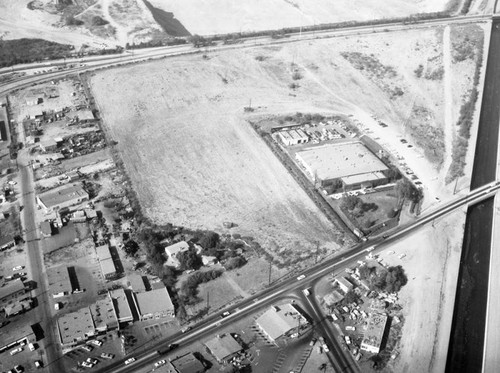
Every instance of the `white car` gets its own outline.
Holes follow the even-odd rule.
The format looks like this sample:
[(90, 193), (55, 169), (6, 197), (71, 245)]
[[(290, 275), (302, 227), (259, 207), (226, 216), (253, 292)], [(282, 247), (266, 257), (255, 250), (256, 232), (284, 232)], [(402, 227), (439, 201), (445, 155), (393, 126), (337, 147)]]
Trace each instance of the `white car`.
[(299, 281), (304, 279), (306, 276), (305, 275), (301, 275), (297, 277), (297, 281), (298, 279)]
[(103, 342), (99, 340), (92, 340), (89, 342), (99, 347), (102, 346)]
[(41, 361), (37, 360), (34, 362), (36, 368), (42, 368), (42, 364)]
[(136, 359), (133, 357), (130, 358), (125, 361), (125, 365), (128, 365), (134, 362), (135, 362)]
[(33, 343), (29, 343), (28, 346), (29, 350), (31, 351), (35, 351), (36, 348), (34, 344)]
[(155, 368), (157, 368), (167, 363), (166, 362), (165, 360), (161, 360), (159, 361), (154, 364)]
[(82, 366), (88, 368), (92, 368), (93, 366), (93, 364), (89, 363), (85, 361), (85, 362), (82, 363)]
[(15, 271), (19, 271), (25, 268), (23, 267), (25, 266), (15, 266), (17, 267), (13, 267), (12, 270)]

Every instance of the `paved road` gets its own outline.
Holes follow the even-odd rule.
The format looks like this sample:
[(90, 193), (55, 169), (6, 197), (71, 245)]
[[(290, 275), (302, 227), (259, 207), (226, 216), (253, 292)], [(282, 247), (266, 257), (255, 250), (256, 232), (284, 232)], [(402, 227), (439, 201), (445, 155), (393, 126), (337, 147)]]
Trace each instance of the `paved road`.
[[(260, 309), (270, 306), (279, 299), (291, 294), (298, 289), (304, 289), (312, 286), (316, 280), (337, 269), (344, 269), (362, 259), (366, 254), (366, 249), (373, 247), (378, 250), (402, 238), (418, 229), (422, 226), (442, 217), (451, 212), (466, 205), (476, 204), (493, 196), (500, 188), (500, 183), (495, 182), (484, 186), (442, 205), (420, 217), (416, 222), (398, 228), (387, 239), (379, 238), (356, 246), (347, 252), (329, 259), (303, 272), (306, 278), (298, 281), (295, 277), (274, 285), (260, 293), (244, 300), (238, 304), (227, 309), (232, 313), (228, 318), (220, 319), (218, 315), (214, 315), (196, 326), (193, 330), (183, 335), (175, 335), (152, 346), (148, 351), (154, 351), (160, 347), (173, 343), (186, 344), (198, 338), (215, 332), (222, 324), (226, 325), (249, 315)], [(132, 373), (137, 368), (153, 362), (158, 358), (155, 352), (148, 352), (137, 355), (137, 363), (127, 366), (123, 365), (124, 358), (98, 372)], [(357, 366), (353, 366), (347, 361), (337, 361), (341, 372), (353, 372), (357, 371)]]
[(27, 243), (28, 266), (31, 270), (32, 280), (36, 283), (37, 287), (34, 291), (38, 304), (34, 311), (43, 330), (44, 334), (44, 338), (40, 342), (46, 353), (45, 363), (49, 362), (46, 371), (53, 373), (59, 373), (64, 371), (60, 364), (57, 341), (54, 335), (54, 326), (52, 322), (46, 282), (46, 277), (43, 271), (43, 255), (40, 247), (37, 227), (35, 215), (36, 210), (33, 177), (33, 173), (29, 164), (27, 151), (23, 150), (19, 153), (18, 163), (20, 170), (22, 187), (23, 215), (25, 234), (25, 239)]

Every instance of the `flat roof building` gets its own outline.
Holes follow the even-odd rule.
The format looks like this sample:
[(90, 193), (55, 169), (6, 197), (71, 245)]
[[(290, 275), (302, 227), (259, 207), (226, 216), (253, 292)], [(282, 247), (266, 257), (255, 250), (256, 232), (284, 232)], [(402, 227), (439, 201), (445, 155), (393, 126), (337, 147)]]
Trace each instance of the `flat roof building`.
[(4, 236), (0, 237), (0, 251), (3, 251), (15, 246), (15, 241), (13, 237), (9, 235)]
[(129, 323), (133, 321), (133, 316), (131, 308), (126, 294), (124, 289), (117, 289), (109, 292), (110, 296), (112, 300), (118, 322), (121, 323)]
[(145, 292), (146, 288), (145, 283), (142, 276), (136, 273), (131, 273), (133, 274), (127, 275), (127, 279), (129, 287), (135, 292), (138, 293)]
[(310, 148), (300, 152), (296, 153), (296, 159), (301, 164), (312, 179), (319, 182), (324, 185), (335, 180), (354, 175), (368, 174), (377, 172), (387, 170), (387, 166), (360, 142), (348, 142), (350, 143), (330, 144)]
[(0, 287), (0, 306), (4, 306), (15, 302), (17, 299), (25, 294), (25, 288), (24, 284), (20, 278), (12, 280), (6, 286)]
[(271, 342), (273, 342), (294, 330), (298, 330), (299, 326), (303, 326), (308, 323), (304, 316), (291, 304), (286, 304), (278, 306), (273, 306), (256, 320), (258, 326)]
[(365, 188), (374, 187), (380, 185), (386, 184), (389, 180), (387, 176), (382, 172), (373, 172), (369, 173), (365, 173), (342, 177), (341, 180), (345, 191)]
[(344, 277), (339, 277), (335, 279), (335, 281), (339, 286), (340, 289), (345, 293), (349, 292), (350, 291), (354, 288), (354, 285), (348, 280)]
[(95, 335), (96, 331), (91, 312), (89, 307), (85, 307), (76, 311), (60, 316), (57, 321), (59, 333), (60, 341), (63, 346), (70, 346), (75, 345)]
[(219, 335), (212, 339), (206, 342), (205, 345), (210, 351), (215, 358), (220, 362), (225, 362), (229, 360), (243, 350), (242, 346), (235, 340), (231, 334), (227, 333), (225, 334)]
[(201, 373), (205, 371), (205, 368), (201, 362), (195, 357), (193, 353), (188, 353), (188, 354), (181, 356), (171, 360), (171, 363), (177, 371), (179, 373)]
[(368, 322), (367, 329), (364, 334), (360, 349), (376, 354), (380, 352), (381, 346), (387, 323), (387, 316), (384, 314), (379, 314), (375, 313), (370, 316)]
[(117, 273), (116, 268), (108, 245), (102, 245), (96, 247), (96, 251), (104, 278), (109, 279), (115, 278)]
[(44, 139), (39, 142), (39, 145), (43, 152), (52, 152), (57, 150), (57, 143), (54, 139), (50, 138), (48, 139)]
[(90, 305), (90, 309), (95, 326), (96, 332), (104, 332), (110, 329), (114, 329), (119, 327), (119, 325), (112, 298), (108, 293), (104, 299), (97, 300), (94, 304)]
[(309, 137), (307, 135), (303, 130), (299, 129), (297, 130), (293, 129), (291, 130), (278, 132), (278, 135), (282, 142), (287, 146), (295, 145), (303, 143), (307, 143), (309, 141)]
[(163, 317), (174, 317), (175, 313), (174, 307), (170, 297), (166, 288), (163, 288), (141, 293), (135, 293), (134, 296), (135, 305), (139, 315), (140, 320), (144, 320)]
[(36, 336), (31, 325), (27, 323), (11, 323), (1, 328), (1, 332), (2, 332), (0, 340), (0, 353), (1, 353), (19, 344), (24, 341), (26, 343), (32, 343), (36, 341)]
[(48, 267), (46, 271), (50, 289), (50, 293), (52, 294), (53, 298), (58, 298), (67, 295), (71, 294), (73, 292), (72, 285), (70, 279), (68, 270), (66, 266), (62, 265), (63, 266), (58, 266), (49, 268)]
[(48, 191), (37, 196), (37, 203), (43, 208), (47, 210), (52, 209), (56, 210), (78, 204), (84, 201), (89, 200), (89, 194), (78, 184), (68, 186), (64, 186)]

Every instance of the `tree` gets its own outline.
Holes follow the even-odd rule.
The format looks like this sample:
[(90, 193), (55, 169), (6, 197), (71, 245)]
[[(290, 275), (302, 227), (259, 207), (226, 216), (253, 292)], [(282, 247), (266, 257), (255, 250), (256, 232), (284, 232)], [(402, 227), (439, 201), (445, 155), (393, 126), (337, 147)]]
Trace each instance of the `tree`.
[(181, 270), (197, 269), (202, 266), (202, 261), (200, 256), (198, 255), (194, 249), (189, 249), (189, 250), (181, 252), (177, 254), (177, 260), (179, 261)]
[(131, 256), (131, 257), (135, 256), (135, 255), (139, 249), (139, 246), (136, 241), (130, 240), (124, 244), (124, 250), (127, 256)]
[(95, 16), (93, 17), (91, 22), (93, 26), (103, 26), (109, 23), (108, 21), (104, 19), (99, 16)]
[(386, 284), (385, 286), (385, 290), (390, 293), (397, 292), (405, 285), (406, 285), (408, 280), (404, 270), (401, 265), (393, 266), (388, 268), (385, 280)]
[(362, 202), (360, 198), (354, 195), (350, 195), (352, 196), (347, 196), (342, 199), (342, 207), (350, 211), (354, 210), (357, 206), (362, 204)]
[(247, 263), (245, 262), (247, 262), (245, 258), (241, 256), (236, 256), (227, 260), (225, 267), (228, 270), (230, 270), (241, 267)]
[(405, 199), (408, 199), (417, 204), (423, 196), (421, 190), (416, 188), (408, 179), (404, 178), (396, 183), (395, 189), (399, 199), (401, 201)]
[(215, 248), (219, 242), (220, 238), (220, 237), (217, 233), (210, 231), (203, 234), (198, 243), (206, 250)]

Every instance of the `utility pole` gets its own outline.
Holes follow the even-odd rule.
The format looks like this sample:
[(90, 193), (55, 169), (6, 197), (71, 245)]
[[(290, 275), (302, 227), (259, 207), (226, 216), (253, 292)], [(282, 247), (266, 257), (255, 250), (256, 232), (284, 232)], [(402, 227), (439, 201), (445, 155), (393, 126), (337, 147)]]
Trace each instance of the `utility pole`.
[(272, 284), (271, 283), (271, 279), (272, 267), (272, 263), (273, 262), (269, 261), (269, 272), (268, 285)]

